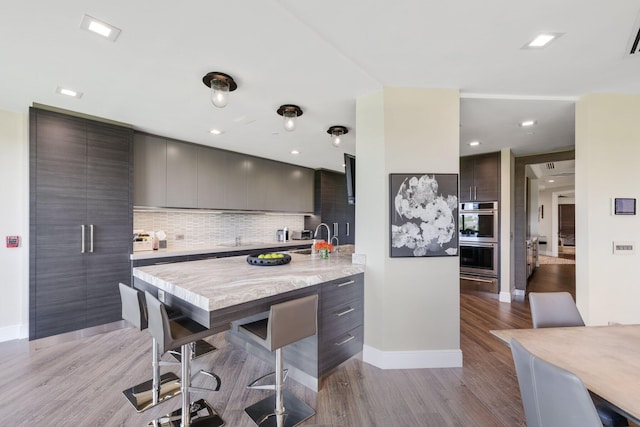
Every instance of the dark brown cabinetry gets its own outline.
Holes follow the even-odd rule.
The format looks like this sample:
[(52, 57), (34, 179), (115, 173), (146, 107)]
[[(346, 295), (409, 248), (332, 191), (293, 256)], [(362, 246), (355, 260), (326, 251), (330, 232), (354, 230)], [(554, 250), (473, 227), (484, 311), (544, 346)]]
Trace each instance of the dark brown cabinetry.
[[(314, 185), (314, 215), (310, 217), (305, 217), (305, 229), (315, 230), (318, 225), (323, 222), (329, 226), (332, 236), (337, 236), (339, 240), (339, 244), (353, 244), (355, 241), (355, 206), (347, 203), (346, 178), (344, 174), (336, 172), (324, 170), (318, 170), (315, 172)], [(324, 231), (319, 234), (324, 238), (326, 231)]]
[(475, 201), (495, 201), (499, 200), (500, 194), (500, 152), (474, 156), (460, 157), (460, 202)]
[(126, 128), (32, 108), (30, 114), (30, 288), (29, 316), (30, 340), (120, 320), (121, 315), (118, 282), (130, 283), (130, 265), (132, 218), (131, 180), (132, 130)]

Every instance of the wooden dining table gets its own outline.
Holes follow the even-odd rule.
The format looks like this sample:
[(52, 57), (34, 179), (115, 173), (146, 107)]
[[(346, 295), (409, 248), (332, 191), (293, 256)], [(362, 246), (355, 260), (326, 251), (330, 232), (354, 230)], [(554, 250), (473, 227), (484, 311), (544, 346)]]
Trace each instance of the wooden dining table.
[(555, 328), (492, 330), (491, 333), (507, 344), (515, 337), (525, 348), (538, 357), (565, 369), (577, 375), (589, 390), (606, 400), (617, 410), (636, 424), (640, 426), (640, 325), (614, 325), (608, 326), (564, 327)]

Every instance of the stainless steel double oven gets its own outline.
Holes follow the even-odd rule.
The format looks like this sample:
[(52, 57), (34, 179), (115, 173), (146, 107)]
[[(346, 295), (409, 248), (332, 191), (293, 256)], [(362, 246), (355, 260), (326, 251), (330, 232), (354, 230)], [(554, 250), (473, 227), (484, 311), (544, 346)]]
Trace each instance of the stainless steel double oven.
[(460, 260), (461, 282), (471, 282), (473, 289), (496, 292), (498, 288), (499, 262), (499, 227), (498, 202), (471, 202), (459, 204), (459, 230)]

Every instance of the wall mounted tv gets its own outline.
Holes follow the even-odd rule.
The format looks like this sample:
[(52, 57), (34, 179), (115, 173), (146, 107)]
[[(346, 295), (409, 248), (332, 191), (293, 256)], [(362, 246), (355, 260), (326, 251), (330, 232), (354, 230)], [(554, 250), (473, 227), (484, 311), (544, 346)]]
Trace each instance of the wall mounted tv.
[(345, 153), (344, 154), (345, 172), (346, 178), (347, 194), (347, 198), (348, 204), (355, 205), (356, 183), (356, 163), (355, 156)]

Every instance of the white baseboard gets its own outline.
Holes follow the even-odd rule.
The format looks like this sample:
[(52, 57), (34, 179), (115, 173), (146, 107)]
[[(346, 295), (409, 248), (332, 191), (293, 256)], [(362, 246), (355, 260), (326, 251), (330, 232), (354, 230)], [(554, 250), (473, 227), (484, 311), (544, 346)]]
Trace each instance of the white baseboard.
[(14, 325), (0, 328), (0, 342), (3, 342), (18, 339), (23, 339), (28, 338), (28, 324), (22, 324), (20, 325)]
[(502, 302), (511, 303), (512, 299), (512, 293), (510, 292), (500, 292), (499, 297), (499, 301)]
[(462, 367), (462, 353), (461, 349), (443, 350), (396, 351), (382, 351), (368, 345), (364, 345), (363, 350), (363, 361), (382, 369), (412, 369), (437, 368)]
[(525, 290), (517, 289), (515, 289), (514, 294), (517, 297), (524, 297), (525, 295)]

